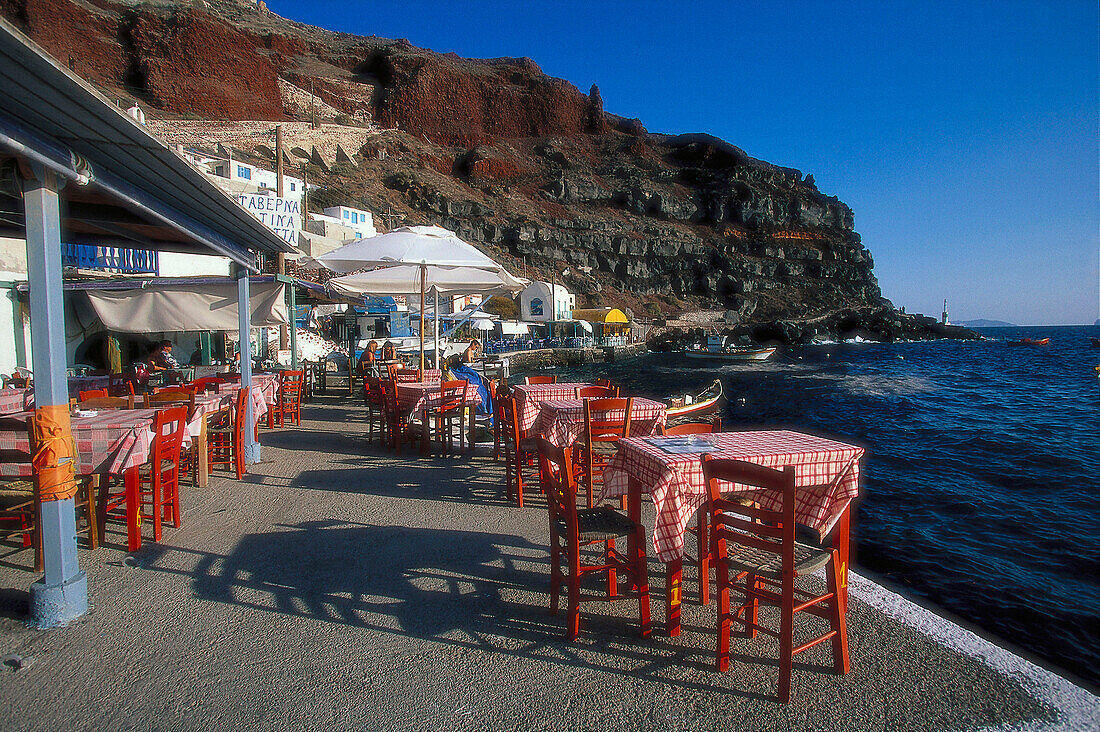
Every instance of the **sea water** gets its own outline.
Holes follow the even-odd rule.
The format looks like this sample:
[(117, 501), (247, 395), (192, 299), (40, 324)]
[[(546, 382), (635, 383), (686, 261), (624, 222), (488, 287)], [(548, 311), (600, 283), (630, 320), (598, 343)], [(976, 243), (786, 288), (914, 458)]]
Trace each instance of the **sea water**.
[[(725, 429), (786, 427), (836, 438), (866, 447), (854, 524), (855, 564), (904, 592), (1091, 683), (1100, 683), (1100, 641), (1097, 620), (1100, 598), (1100, 388), (1095, 367), (1100, 364), (1100, 348), (1091, 347), (1089, 337), (1100, 337), (1100, 327), (982, 328), (987, 341), (944, 341), (898, 344), (860, 343), (783, 348), (768, 362), (728, 364), (693, 361), (676, 354), (650, 354), (621, 362), (556, 369), (561, 381), (608, 377), (630, 394), (659, 398), (700, 390), (719, 377), (728, 399), (722, 413)], [(1047, 346), (1011, 346), (1007, 341), (1024, 337), (1052, 339)]]

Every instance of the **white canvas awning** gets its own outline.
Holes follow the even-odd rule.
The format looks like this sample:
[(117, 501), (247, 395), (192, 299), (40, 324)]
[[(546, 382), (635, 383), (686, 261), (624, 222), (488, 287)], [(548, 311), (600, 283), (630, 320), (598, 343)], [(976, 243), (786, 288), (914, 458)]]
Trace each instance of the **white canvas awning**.
[(330, 290), (344, 296), (355, 297), (366, 295), (411, 295), (420, 291), (422, 274), (424, 290), (428, 293), (436, 293), (440, 295), (463, 294), (498, 294), (519, 292), (525, 285), (525, 281), (513, 277), (504, 270), (493, 271), (464, 267), (446, 269), (430, 267), (424, 273), (419, 265), (397, 265), (332, 279), (326, 284)]
[(513, 322), (501, 322), (502, 335), (525, 335), (529, 334), (529, 328), (527, 323)]
[[(150, 333), (180, 331), (235, 331), (238, 327), (237, 285), (233, 284), (190, 284), (173, 286), (157, 286), (120, 290), (97, 290), (85, 292), (90, 304), (107, 330), (124, 333)], [(251, 325), (255, 327), (276, 326), (289, 323), (285, 301), (284, 284), (276, 283), (253, 284), (250, 288)]]

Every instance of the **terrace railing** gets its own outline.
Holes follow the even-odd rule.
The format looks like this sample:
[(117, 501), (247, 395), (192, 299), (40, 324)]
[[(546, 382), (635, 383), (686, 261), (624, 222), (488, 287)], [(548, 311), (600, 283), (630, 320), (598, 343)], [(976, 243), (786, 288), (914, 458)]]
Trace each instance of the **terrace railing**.
[(62, 243), (62, 252), (63, 266), (128, 274), (150, 273), (155, 275), (159, 273), (159, 263), (157, 251), (80, 244)]

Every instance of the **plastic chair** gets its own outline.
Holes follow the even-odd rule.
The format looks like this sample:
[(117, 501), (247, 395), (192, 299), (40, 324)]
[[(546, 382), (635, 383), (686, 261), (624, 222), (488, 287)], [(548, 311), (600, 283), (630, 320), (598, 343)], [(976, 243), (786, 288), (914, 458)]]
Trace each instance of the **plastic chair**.
[[(580, 626), (580, 603), (586, 601), (638, 598), (641, 636), (646, 637), (651, 631), (649, 592), (646, 570), (645, 534), (643, 526), (607, 506), (578, 510), (576, 504), (577, 486), (567, 448), (559, 448), (540, 436), (537, 440), (541, 481), (547, 496), (550, 533), (550, 610), (556, 614), (558, 609), (560, 586), (566, 583), (568, 613), (566, 633), (570, 641), (577, 640)], [(607, 596), (581, 593), (582, 577), (590, 574), (606, 574)], [(594, 564), (583, 563), (582, 548), (600, 544), (600, 561)], [(633, 557), (617, 552), (615, 544), (618, 537), (633, 537)], [(633, 588), (630, 592), (619, 595), (617, 585), (619, 571), (625, 572), (632, 581)], [(562, 564), (564, 559), (567, 568), (563, 573)]]
[(498, 399), (499, 417), (501, 424), (501, 439), (504, 450), (506, 465), (506, 490), (508, 498), (516, 500), (518, 507), (523, 508), (524, 466), (530, 466), (537, 455), (537, 443), (533, 437), (523, 437), (518, 422), (515, 396), (509, 396)]
[(292, 421), (294, 425), (300, 426), (300, 411), (305, 372), (301, 370), (294, 371), (286, 370), (280, 372), (279, 379), (279, 390), (277, 402), (273, 407), (270, 415), (269, 426), (273, 423), (279, 428), (283, 427), (287, 420)]
[(208, 463), (212, 472), (216, 467), (225, 466), (234, 471), (238, 480), (245, 475), (244, 441), (245, 418), (249, 393), (245, 390), (239, 390), (232, 411), (222, 423), (210, 426), (207, 432)]
[[(629, 435), (633, 402), (633, 398), (605, 398), (601, 399), (585, 399), (584, 404), (584, 430), (582, 440), (575, 446), (579, 465), (578, 475), (580, 482), (586, 489), (588, 507), (592, 507), (593, 503), (595, 486), (603, 483), (603, 473), (617, 449), (617, 441)], [(623, 412), (621, 417), (612, 417), (611, 412)]]
[(542, 384), (553, 384), (557, 383), (557, 375), (548, 375), (546, 376), (525, 376), (524, 381), (525, 385)]
[[(729, 670), (729, 631), (733, 622), (741, 623), (748, 637), (754, 638), (758, 631), (777, 637), (780, 644), (778, 694), (780, 703), (788, 703), (790, 698), (793, 656), (827, 640), (831, 640), (834, 669), (839, 674), (849, 673), (849, 663), (844, 608), (838, 592), (839, 558), (836, 550), (815, 547), (795, 542), (795, 468), (787, 465), (780, 471), (745, 462), (704, 456), (702, 466), (708, 489), (707, 513), (716, 572), (718, 598), (716, 663), (719, 671)], [(723, 482), (750, 486), (783, 495), (780, 510), (766, 510), (753, 503), (744, 503), (726, 498), (721, 491)], [(827, 620), (830, 631), (796, 647), (793, 640), (794, 614), (805, 612)], [(795, 587), (797, 578), (814, 572), (825, 566), (827, 591), (819, 596)], [(758, 624), (758, 607), (761, 602), (778, 607), (780, 611), (779, 631)], [(730, 589), (735, 589), (744, 596), (744, 602), (733, 611), (730, 604)]]

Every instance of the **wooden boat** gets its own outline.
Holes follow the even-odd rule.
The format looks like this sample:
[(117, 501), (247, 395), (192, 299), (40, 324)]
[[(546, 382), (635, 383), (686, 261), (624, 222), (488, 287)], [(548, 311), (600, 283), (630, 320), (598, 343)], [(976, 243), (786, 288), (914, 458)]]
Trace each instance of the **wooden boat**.
[(773, 347), (737, 347), (718, 351), (695, 349), (689, 349), (682, 352), (687, 358), (699, 360), (735, 361), (762, 361), (771, 357), (777, 349)]
[(1025, 338), (1018, 340), (1008, 341), (1007, 344), (1012, 346), (1023, 345), (1035, 345), (1040, 346), (1047, 345), (1051, 339), (1047, 338), (1037, 339)]
[(710, 413), (718, 409), (723, 398), (723, 389), (720, 379), (715, 379), (713, 383), (702, 391), (694, 395), (690, 394), (680, 397), (672, 397), (666, 400), (667, 409), (666, 414), (669, 422), (678, 421)]
[(1090, 338), (1091, 343), (1093, 347), (1100, 347), (1100, 338)]

